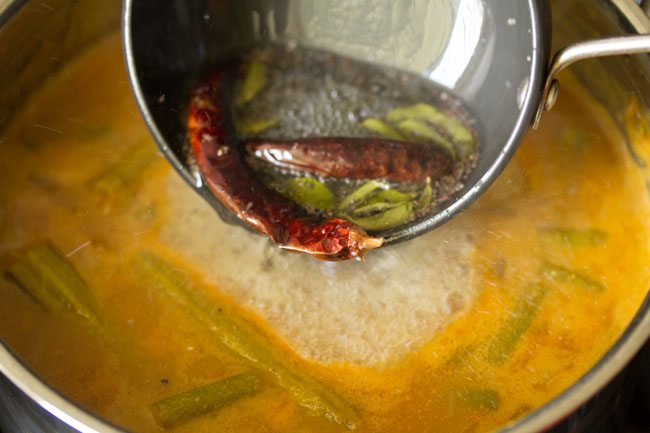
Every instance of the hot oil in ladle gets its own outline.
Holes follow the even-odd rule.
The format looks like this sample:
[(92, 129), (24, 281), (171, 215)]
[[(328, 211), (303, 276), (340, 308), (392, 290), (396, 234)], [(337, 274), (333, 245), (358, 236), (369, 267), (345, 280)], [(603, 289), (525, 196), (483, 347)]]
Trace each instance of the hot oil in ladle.
[(372, 233), (380, 233), (395, 229), (427, 215), (439, 204), (463, 187), (463, 181), (475, 165), (478, 157), (478, 142), (471, 117), (460, 101), (422, 77), (365, 63), (320, 50), (291, 46), (270, 45), (250, 52), (237, 62), (244, 70), (230, 86), (228, 95), (221, 99), (229, 108), (235, 132), (246, 152), (246, 159), (266, 185), (315, 214), (345, 219)]

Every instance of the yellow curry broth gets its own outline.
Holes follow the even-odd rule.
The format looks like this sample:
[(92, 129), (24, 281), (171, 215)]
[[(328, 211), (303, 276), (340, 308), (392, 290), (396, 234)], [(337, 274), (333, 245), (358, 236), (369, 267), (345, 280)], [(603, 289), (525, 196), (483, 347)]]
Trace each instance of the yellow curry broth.
[[(45, 313), (9, 280), (0, 281), (0, 334), (30, 367), (67, 395), (105, 417), (137, 432), (160, 432), (147, 408), (155, 400), (254, 368), (221, 345), (204, 325), (193, 320), (133, 269), (133, 258), (140, 250), (152, 250), (190, 277), (211, 300), (261, 333), (296, 369), (330, 386), (359, 413), (358, 431), (375, 432), (467, 432), (491, 430), (542, 405), (571, 385), (601, 357), (625, 328), (646, 294), (649, 281), (648, 197), (641, 173), (626, 154), (612, 124), (573, 83), (565, 89), (557, 107), (545, 117), (541, 131), (529, 135), (505, 173), (466, 215), (476, 221), (474, 262), (479, 293), (469, 310), (400, 362), (372, 367), (343, 363), (326, 365), (300, 358), (283, 338), (261, 317), (208, 285), (202, 269), (157, 239), (172, 206), (161, 184), (170, 176), (177, 176), (155, 148), (138, 115), (123, 72), (118, 35), (114, 35), (62, 70), (61, 74), (42, 89), (16, 118), (3, 139), (3, 184), (13, 186), (1, 190), (0, 244), (3, 270), (15, 260), (14, 253), (48, 238), (68, 257), (91, 287), (109, 332), (87, 328), (76, 318)], [(170, 429), (177, 433), (227, 430), (240, 432), (345, 431), (344, 427), (315, 416), (295, 403), (291, 395), (265, 376), (260, 394)], [(503, 359), (492, 354), (495, 341), (530, 282), (546, 287), (533, 320)], [(543, 238), (540, 231), (555, 227), (599, 229), (607, 235), (602, 245), (573, 247)], [(546, 262), (583, 274), (607, 287), (599, 292), (574, 281), (551, 282), (539, 271)], [(120, 160), (137, 168), (138, 175), (116, 185), (96, 182)]]

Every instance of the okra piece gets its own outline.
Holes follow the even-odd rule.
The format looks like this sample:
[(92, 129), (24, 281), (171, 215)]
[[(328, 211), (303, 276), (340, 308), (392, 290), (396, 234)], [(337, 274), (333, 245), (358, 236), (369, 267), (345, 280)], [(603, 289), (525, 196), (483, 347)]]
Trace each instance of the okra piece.
[(414, 196), (413, 194), (405, 193), (400, 191), (396, 189), (386, 189), (380, 191), (375, 194), (368, 200), (364, 203), (369, 205), (372, 204), (382, 203), (393, 204), (405, 202), (413, 200)]
[(260, 388), (261, 381), (258, 375), (251, 373), (243, 373), (222, 379), (216, 382), (165, 398), (152, 404), (149, 409), (157, 424), (163, 428), (167, 428), (211, 412), (232, 404), (246, 397), (256, 394)]
[(459, 394), (463, 401), (469, 406), (474, 408), (485, 409), (492, 411), (498, 410), (500, 403), (500, 399), (499, 395), (495, 390), (487, 388), (476, 388), (474, 389), (464, 389), (459, 392)]
[(28, 249), (18, 256), (18, 261), (6, 271), (7, 277), (15, 282), (24, 292), (45, 309), (52, 312), (67, 311), (77, 314), (91, 322), (97, 324), (99, 321), (91, 306), (90, 291), (86, 283), (75, 268), (56, 247), (49, 243), (45, 243)]
[(135, 263), (136, 267), (147, 278), (148, 282), (156, 286), (186, 312), (209, 329), (223, 345), (249, 362), (252, 367), (268, 372), (275, 380), (277, 384), (290, 392), (298, 403), (318, 415), (351, 428), (356, 425), (358, 415), (333, 390), (298, 371), (284, 360), (284, 356), (266, 341), (262, 336), (243, 320), (228, 313), (212, 300), (205, 297), (197, 286), (183, 273), (152, 253), (144, 252), (137, 256)]
[(361, 125), (368, 130), (376, 133), (385, 138), (393, 140), (399, 140), (401, 141), (406, 140), (406, 137), (393, 127), (381, 120), (376, 118), (367, 118), (362, 121)]
[(604, 245), (608, 237), (604, 231), (596, 229), (577, 229), (562, 227), (552, 227), (540, 229), (540, 236), (543, 241), (562, 246), (573, 248), (596, 247)]
[(509, 355), (513, 352), (521, 339), (528, 330), (536, 317), (542, 302), (548, 292), (546, 287), (537, 283), (531, 283), (524, 288), (523, 292), (515, 302), (504, 323), (492, 340), (488, 348), (487, 359), (493, 363), (501, 363), (508, 359)]
[(267, 85), (268, 79), (266, 66), (259, 58), (253, 58), (249, 64), (246, 74), (237, 95), (237, 105), (242, 106), (249, 102)]
[(153, 144), (147, 143), (146, 145), (140, 144), (129, 150), (114, 164), (95, 178), (91, 180), (90, 185), (93, 189), (104, 193), (110, 195), (132, 184), (139, 179), (143, 172), (155, 159), (157, 151)]
[(313, 178), (303, 177), (289, 179), (285, 184), (283, 192), (289, 199), (306, 207), (318, 210), (330, 210), (334, 205), (335, 199), (333, 194), (326, 185)]
[(601, 292), (606, 290), (607, 286), (601, 282), (589, 276), (582, 274), (561, 266), (560, 266), (547, 262), (542, 265), (540, 272), (544, 278), (550, 282), (558, 284), (568, 284), (578, 286), (587, 290), (597, 292)]

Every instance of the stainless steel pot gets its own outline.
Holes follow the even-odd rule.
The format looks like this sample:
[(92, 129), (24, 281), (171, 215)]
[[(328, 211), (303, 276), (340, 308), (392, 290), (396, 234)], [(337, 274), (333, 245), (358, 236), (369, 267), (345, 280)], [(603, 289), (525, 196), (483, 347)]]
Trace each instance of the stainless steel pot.
[[(80, 50), (106, 33), (118, 29), (120, 6), (118, 0), (0, 0), (0, 123), (0, 144), (2, 140), (2, 128), (10, 119), (11, 115), (41, 82), (51, 76)], [(598, 431), (584, 423), (604, 406), (610, 405), (631, 376), (620, 373), (650, 335), (650, 296), (648, 296), (624, 334), (600, 361), (576, 383), (552, 401), (502, 431), (511, 433), (538, 432), (550, 429), (560, 432), (579, 431)], [(24, 413), (30, 418), (30, 431), (61, 431), (66, 425), (83, 432), (119, 433), (120, 429), (100, 419), (64, 397), (45, 383), (32, 371), (0, 340), (0, 372), (22, 391), (16, 390), (4, 380), (0, 380), (0, 429), (15, 430), (15, 418), (8, 418), (2, 413)], [(554, 49), (585, 39), (635, 33), (650, 33), (650, 20), (633, 0), (556, 0), (553, 5)], [(650, 109), (650, 58), (644, 57), (603, 59), (586, 62), (575, 67), (575, 74), (620, 123), (630, 94), (634, 94), (645, 109)], [(637, 161), (644, 166), (647, 161)]]

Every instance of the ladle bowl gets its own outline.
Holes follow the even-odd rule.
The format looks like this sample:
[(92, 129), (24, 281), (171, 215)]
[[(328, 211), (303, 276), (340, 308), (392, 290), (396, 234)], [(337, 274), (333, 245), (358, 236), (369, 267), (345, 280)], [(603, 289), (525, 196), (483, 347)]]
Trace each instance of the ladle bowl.
[(556, 73), (572, 62), (583, 58), (650, 50), (650, 36), (639, 36), (577, 45), (559, 53), (549, 71), (551, 39), (549, 0), (407, 0), (401, 1), (291, 0), (185, 1), (125, 0), (123, 15), (123, 31), (126, 61), (132, 86), (146, 123), (163, 152), (183, 178), (216, 209), (224, 221), (243, 224), (216, 199), (189, 165), (186, 155), (186, 133), (183, 117), (191, 83), (204, 68), (238, 52), (259, 44), (290, 42), (325, 50), (373, 64), (417, 74), (458, 97), (475, 118), (480, 144), (478, 162), (460, 189), (426, 215), (404, 226), (378, 234), (389, 244), (409, 239), (424, 233), (447, 221), (474, 201), (495, 179), (505, 166), (528, 129), (539, 121), (542, 112), (551, 107), (557, 95)]

